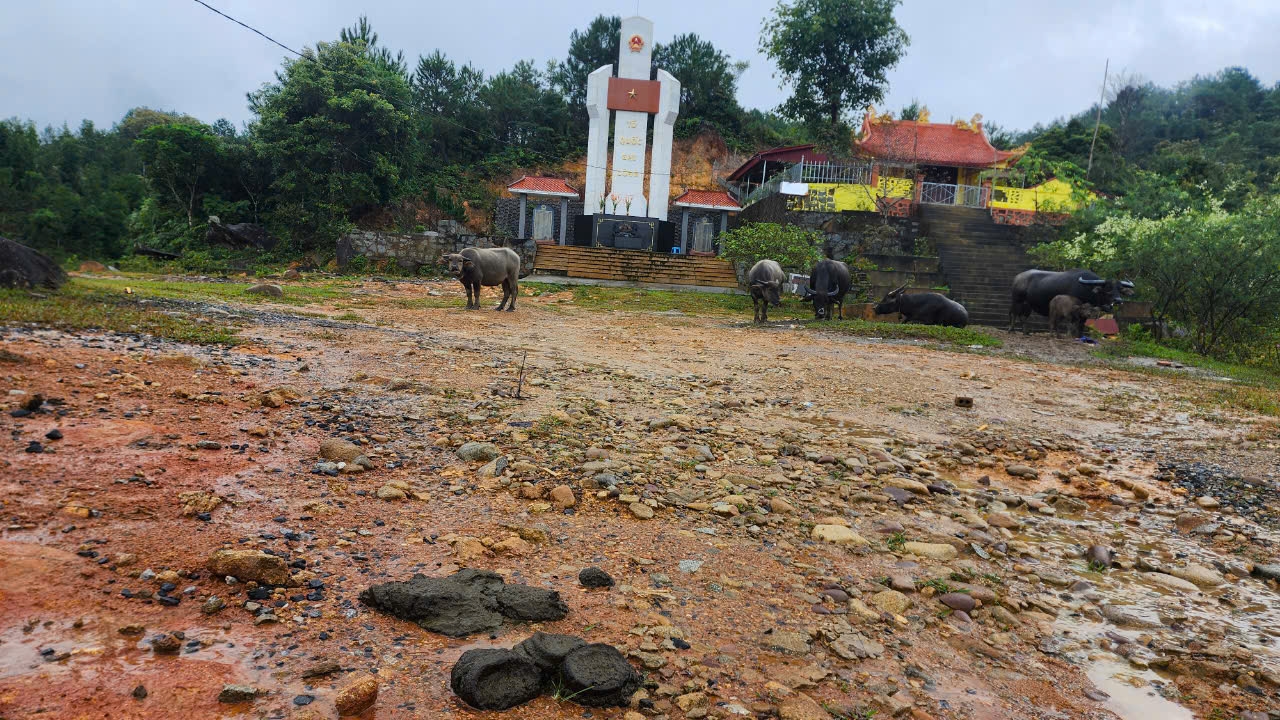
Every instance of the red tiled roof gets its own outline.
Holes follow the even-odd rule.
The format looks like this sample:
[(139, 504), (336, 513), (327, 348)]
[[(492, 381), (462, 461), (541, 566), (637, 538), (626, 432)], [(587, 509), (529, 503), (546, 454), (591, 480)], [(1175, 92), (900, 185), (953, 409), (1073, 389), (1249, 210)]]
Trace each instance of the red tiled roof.
[(1021, 153), (996, 150), (988, 141), (979, 122), (977, 131), (961, 128), (954, 124), (934, 123), (923, 123), (907, 120), (869, 123), (864, 121), (862, 137), (856, 144), (865, 153), (878, 159), (951, 166), (986, 167)]
[(743, 209), (726, 191), (713, 191), (688, 189), (673, 201), (675, 205), (682, 206), (709, 207), (735, 211)]
[(820, 163), (826, 161), (826, 155), (815, 152), (814, 144), (807, 144), (793, 146), (781, 147), (759, 152), (754, 155), (728, 176), (727, 181), (735, 182), (753, 174), (764, 163), (785, 163), (794, 164), (802, 159)]
[(579, 192), (562, 179), (552, 177), (524, 176), (519, 180), (507, 186), (508, 190), (514, 193), (522, 193), (567, 196), (578, 196)]

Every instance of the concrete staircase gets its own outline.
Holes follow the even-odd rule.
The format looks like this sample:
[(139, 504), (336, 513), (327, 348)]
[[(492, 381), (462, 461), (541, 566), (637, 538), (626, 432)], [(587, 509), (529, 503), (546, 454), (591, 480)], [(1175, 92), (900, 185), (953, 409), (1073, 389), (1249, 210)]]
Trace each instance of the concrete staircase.
[[(934, 244), (941, 262), (942, 272), (951, 290), (950, 297), (966, 306), (972, 324), (1002, 327), (1007, 326), (1012, 281), (1017, 274), (1034, 266), (1020, 245), (1016, 228), (994, 223), (988, 210), (962, 207), (922, 204), (919, 208), (922, 231)], [(1047, 329), (1045, 318), (1033, 315), (1028, 324), (1029, 329)]]

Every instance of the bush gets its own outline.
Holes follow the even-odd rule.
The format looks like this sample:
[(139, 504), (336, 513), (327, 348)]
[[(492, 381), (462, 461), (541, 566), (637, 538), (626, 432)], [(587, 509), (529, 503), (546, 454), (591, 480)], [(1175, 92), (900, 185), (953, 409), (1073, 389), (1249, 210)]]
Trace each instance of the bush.
[(1190, 346), (1197, 353), (1218, 357), (1268, 357), (1268, 346), (1280, 331), (1280, 197), (1251, 197), (1237, 212), (1228, 212), (1218, 203), (1171, 213), (1156, 219), (1144, 218), (1121, 212), (1106, 218), (1092, 231), (1033, 248), (1033, 258), (1050, 264), (1087, 267), (1107, 276), (1132, 277), (1139, 282), (1140, 293), (1153, 302), (1155, 319), (1176, 321), (1188, 330)]
[(782, 226), (775, 223), (750, 223), (724, 233), (720, 237), (721, 256), (729, 260), (753, 264), (763, 259), (773, 259), (785, 268), (807, 272), (821, 257), (822, 235), (816, 231), (804, 229), (794, 225)]

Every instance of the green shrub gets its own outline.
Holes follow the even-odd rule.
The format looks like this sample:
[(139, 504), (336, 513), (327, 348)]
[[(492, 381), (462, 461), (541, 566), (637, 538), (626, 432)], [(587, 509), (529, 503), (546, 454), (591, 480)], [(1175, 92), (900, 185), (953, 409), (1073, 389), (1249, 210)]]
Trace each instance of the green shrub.
[(728, 260), (744, 262), (751, 264), (763, 259), (773, 259), (785, 268), (807, 271), (821, 258), (822, 236), (819, 232), (792, 225), (782, 226), (775, 223), (749, 223), (738, 228), (727, 231), (720, 236), (721, 255)]

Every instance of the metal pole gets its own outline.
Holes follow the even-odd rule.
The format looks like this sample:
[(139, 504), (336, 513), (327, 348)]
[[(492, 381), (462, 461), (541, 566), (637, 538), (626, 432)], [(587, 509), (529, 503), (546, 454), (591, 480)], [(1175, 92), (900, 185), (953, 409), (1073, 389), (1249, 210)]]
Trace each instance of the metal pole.
[(1086, 180), (1089, 177), (1091, 170), (1093, 160), (1094, 150), (1099, 131), (1101, 114), (1106, 90), (1109, 71), (1109, 57), (1104, 67), (1104, 81), (1101, 89), (1093, 136), (1091, 143), (1090, 150), (1086, 172)]

